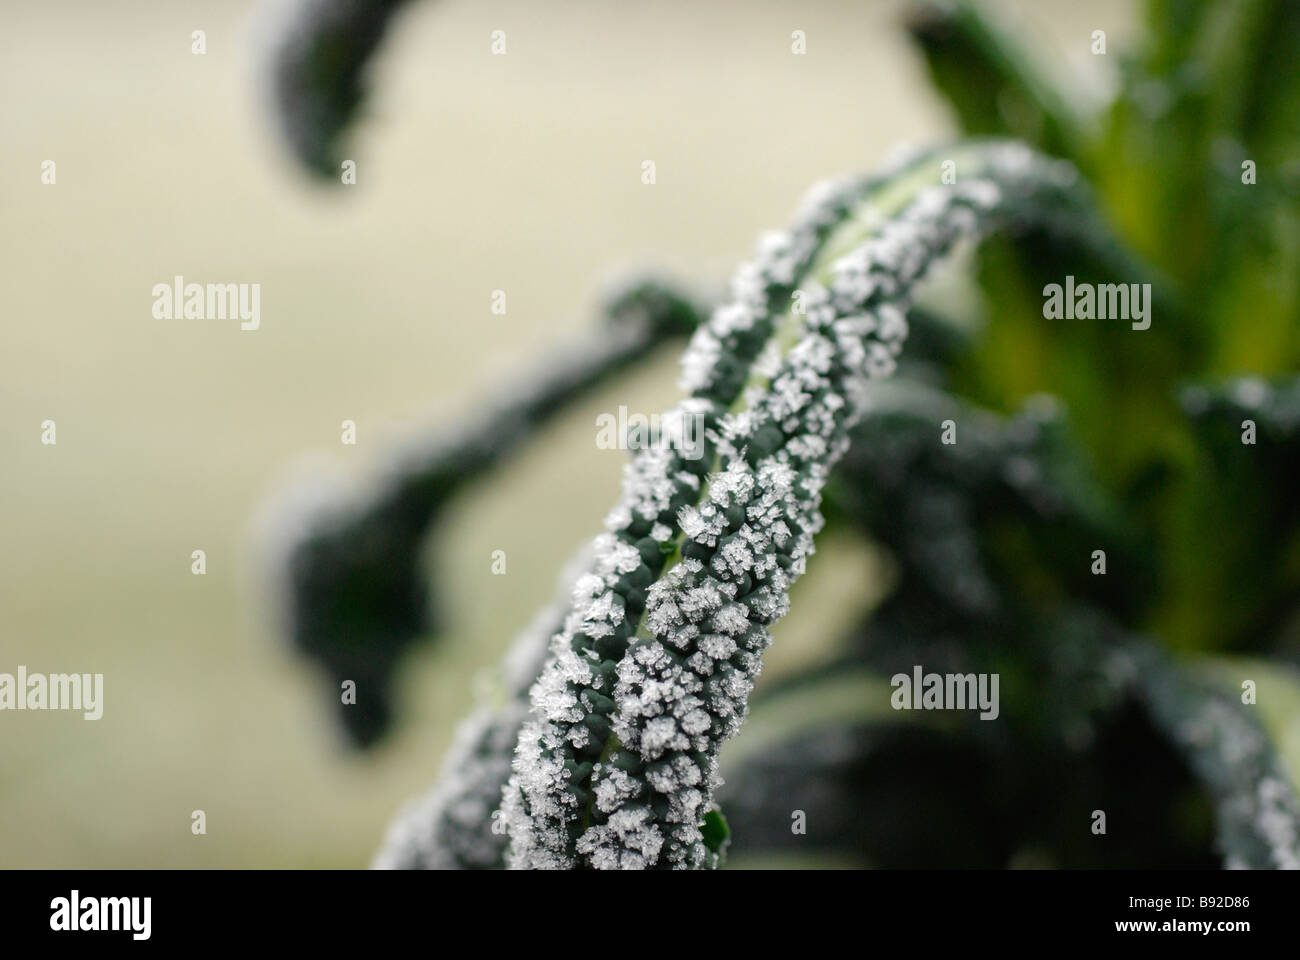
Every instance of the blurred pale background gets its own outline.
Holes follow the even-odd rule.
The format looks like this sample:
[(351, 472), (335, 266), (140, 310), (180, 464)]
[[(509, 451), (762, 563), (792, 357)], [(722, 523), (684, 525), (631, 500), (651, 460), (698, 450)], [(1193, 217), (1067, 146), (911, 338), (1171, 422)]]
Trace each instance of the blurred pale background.
[[(657, 411), (676, 398), (672, 351), (576, 411), (467, 500), (440, 548), (451, 632), (407, 662), (400, 729), (368, 756), (340, 748), (321, 678), (282, 650), (270, 628), (254, 557), (254, 517), (294, 462), (313, 454), (361, 471), (410, 426), (457, 416), (486, 379), (587, 323), (600, 280), (624, 265), (656, 264), (697, 285), (723, 281), (763, 229), (783, 226), (806, 187), (826, 175), (871, 168), (902, 144), (936, 140), (952, 129), (899, 25), (900, 3), (424, 2), (401, 19), (373, 74), (375, 96), (356, 140), (358, 186), (329, 190), (309, 185), (287, 162), (261, 108), (256, 69), (262, 10), (252, 2), (46, 2), (0, 11), (0, 292), (0, 671), (103, 672), (106, 710), (98, 723), (64, 712), (0, 713), (0, 866), (365, 866), (396, 807), (430, 785), (455, 723), (471, 704), (474, 673), (489, 667), (552, 588), (557, 567), (597, 525), (616, 494), (623, 454), (594, 447), (596, 411)], [(1116, 51), (1135, 27), (1129, 3), (1001, 2), (1005, 19), (1039, 38), (1032, 52), (1095, 83), (1087, 37), (1101, 27)], [(863, 591), (870, 560), (829, 543), (814, 562), (771, 653), (769, 676), (834, 627), (816, 609)], [(237, 321), (153, 319), (151, 287), (179, 273), (191, 281), (261, 283), (261, 330), (241, 333)], [(358, 422), (358, 446), (339, 444), (340, 420)], [(508, 56), (488, 54), (493, 29), (508, 32)], [(508, 315), (490, 314), (491, 290), (507, 290)], [(791, 30), (807, 31), (808, 55), (790, 54)], [(40, 444), (42, 420), (57, 421), (58, 445)], [(206, 811), (208, 835), (192, 837), (190, 812)], [(208, 575), (190, 574), (193, 549), (207, 551)], [(490, 575), (494, 549), (507, 551), (508, 575)], [(207, 55), (190, 54), (192, 30), (207, 31)], [(640, 184), (644, 159), (657, 163), (657, 185)], [(57, 185), (40, 184), (45, 159), (57, 162)]]

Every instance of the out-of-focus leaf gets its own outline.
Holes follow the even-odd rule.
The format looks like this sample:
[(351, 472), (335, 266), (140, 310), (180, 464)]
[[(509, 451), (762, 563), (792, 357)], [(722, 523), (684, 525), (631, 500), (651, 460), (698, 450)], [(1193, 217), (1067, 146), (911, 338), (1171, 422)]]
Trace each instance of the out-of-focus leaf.
[[(754, 702), (753, 715), (766, 734), (761, 749), (724, 753), (724, 801), (733, 832), (732, 863), (742, 866), (770, 862), (774, 856), (814, 863), (819, 857), (852, 855), (854, 864), (884, 867), (1004, 867), (1025, 860), (1052, 866), (1211, 867), (1210, 843), (1191, 776), (1129, 699), (1132, 676), (1112, 676), (1093, 694), (1088, 676), (1105, 674), (1104, 644), (1089, 635), (1092, 624), (1086, 617), (1067, 616), (1022, 639), (1027, 647), (1071, 652), (1076, 659), (1055, 664), (1056, 673), (1003, 688), (1001, 717), (985, 722), (972, 713), (880, 710), (890, 692), (881, 674), (842, 663), (794, 680)], [(864, 701), (856, 711), (840, 710), (816, 720), (803, 719), (793, 705), (815, 702), (823, 689), (844, 692), (846, 677), (860, 676)], [(1071, 737), (1070, 726), (1040, 717), (1044, 703), (1056, 708), (1063, 695), (1094, 718), (1089, 737)], [(911, 652), (929, 670), (946, 671), (922, 640)], [(1108, 835), (1095, 836), (1090, 829), (1094, 809), (1108, 812)], [(881, 639), (885, 624), (875, 624), (864, 642)]]
[(365, 96), (365, 74), (396, 13), (407, 4), (407, 0), (282, 0), (276, 21), (267, 28), (272, 34), (268, 68), (275, 119), (298, 160), (313, 174), (340, 182), (343, 138)]
[(907, 18), (907, 28), (924, 55), (934, 83), (954, 107), (963, 130), (972, 135), (1010, 135), (1032, 144), (1045, 152), (1064, 156), (1086, 172), (1091, 164), (1083, 110), (1047, 77), (1024, 49), (990, 19), (979, 6), (967, 2), (929, 3), (916, 6)]
[(602, 329), (529, 363), (529, 369), (506, 380), (454, 428), (410, 441), (365, 488), (323, 495), (317, 477), (283, 494), (270, 514), (274, 528), (268, 535), (286, 634), (295, 648), (324, 665), (336, 690), (343, 679), (357, 682), (356, 703), (340, 704), (338, 714), (353, 744), (366, 747), (383, 735), (391, 722), (391, 676), (404, 651), (419, 638), (438, 629), (439, 603), (424, 562), (428, 537), (447, 506), (473, 481), (511, 456), (557, 414), (617, 374), (644, 360), (659, 343), (683, 337), (699, 322), (701, 307), (656, 279), (631, 278), (613, 287), (602, 309)]
[(1186, 480), (1171, 499), (1170, 532), (1179, 549), (1167, 553), (1167, 592), (1159, 622), (1161, 631), (1186, 649), (1259, 650), (1279, 635), (1300, 608), (1300, 448), (1300, 377), (1271, 381), (1247, 378), (1220, 385), (1198, 385), (1183, 390), (1182, 401), (1196, 441), (1187, 450)]
[[(1265, 688), (1260, 664), (1229, 668), (1220, 663), (1187, 666), (1170, 662), (1154, 646), (1133, 650), (1139, 688), (1154, 720), (1183, 753), (1215, 800), (1219, 847), (1227, 867), (1300, 869), (1300, 806), (1294, 769), (1295, 733), (1288, 730), (1288, 741), (1280, 745), (1259, 707), (1245, 704), (1240, 679), (1259, 679), (1257, 694)], [(1300, 710), (1300, 693), (1294, 680), (1286, 681), (1273, 674), (1267, 688), (1270, 696), (1287, 699), (1286, 708), (1274, 705), (1275, 715), (1285, 714), (1291, 722)], [(1293, 760), (1286, 759), (1280, 749), (1290, 750)]]
[[(846, 514), (894, 552), (900, 564), (904, 591), (921, 590), (935, 609), (949, 609), (958, 617), (990, 618), (1009, 597), (1057, 601), (1067, 597), (1090, 600), (1126, 622), (1134, 621), (1152, 593), (1150, 554), (1133, 527), (1089, 475), (1072, 442), (1059, 408), (1042, 399), (1014, 418), (1003, 419), (921, 384), (901, 380), (873, 386), (871, 409), (855, 430), (854, 442), (828, 490), (831, 512)], [(1126, 570), (1125, 578), (1092, 576), (1092, 551), (1105, 549), (1109, 562)], [(946, 421), (954, 423), (956, 443), (941, 442)]]
[(1293, 189), (1300, 178), (1300, 162), (1295, 149), (1300, 142), (1300, 72), (1295, 69), (1300, 53), (1300, 20), (1294, 3), (1289, 0), (1261, 0), (1253, 5), (1258, 11), (1251, 43), (1241, 54), (1246, 72), (1238, 122), (1245, 144), (1263, 168), (1276, 170), (1287, 177)]
[(1014, 846), (1014, 826), (997, 802), (998, 770), (976, 747), (923, 725), (905, 723), (843, 728), (831, 727), (801, 735), (751, 758), (742, 768), (726, 767), (726, 787), (719, 794), (733, 832), (730, 854), (731, 862), (742, 867), (752, 858), (780, 854), (856, 856), (858, 866), (925, 868), (995, 867), (1004, 865)]
[[(1294, 279), (1300, 178), (1294, 148), (1300, 128), (1295, 107), (1300, 81), (1288, 66), (1300, 53), (1300, 28), (1293, 3), (1283, 0), (1229, 0), (1217, 3), (1194, 1), (1148, 3), (1149, 28), (1137, 53), (1124, 59), (1124, 82), (1108, 118), (1105, 142), (1093, 173), (1103, 203), (1131, 244), (1175, 280), (1191, 301), (1202, 304), (1208, 335), (1227, 338), (1219, 370), (1274, 369), (1257, 361), (1286, 354), (1295, 363), (1296, 336), (1287, 321), (1296, 311), (1295, 279), (1288, 287), (1280, 270), (1288, 266)], [(1251, 363), (1249, 347), (1238, 334), (1247, 321), (1258, 351)], [(1245, 160), (1254, 166), (1254, 184), (1242, 183)]]
[[(1163, 451), (1182, 422), (1169, 386), (1189, 370), (1201, 370), (1211, 347), (1202, 325), (1169, 280), (1127, 252), (1098, 225), (1075, 224), (1073, 237), (1090, 234), (1078, 243), (1065, 229), (1031, 232), (1013, 240), (989, 243), (979, 253), (979, 277), (988, 305), (986, 322), (974, 349), (958, 358), (952, 377), (952, 388), (975, 402), (1006, 413), (1038, 392), (1058, 397), (1070, 411), (1071, 421), (1102, 482), (1121, 488)], [(1065, 289), (1123, 283), (1126, 293), (1138, 290), (1149, 329), (1139, 330), (1136, 307), (1129, 296), (1129, 315), (1105, 319), (1045, 317), (1049, 286)]]

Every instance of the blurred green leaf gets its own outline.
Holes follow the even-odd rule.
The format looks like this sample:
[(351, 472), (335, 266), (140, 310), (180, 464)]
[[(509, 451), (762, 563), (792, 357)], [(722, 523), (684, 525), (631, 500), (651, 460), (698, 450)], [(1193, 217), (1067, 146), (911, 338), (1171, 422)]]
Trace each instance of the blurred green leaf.
[(1255, 663), (1245, 667), (1199, 662), (1186, 666), (1169, 661), (1152, 646), (1134, 650), (1139, 686), (1153, 719), (1186, 756), (1191, 767), (1215, 799), (1219, 846), (1228, 867), (1300, 869), (1300, 810), (1295, 773), (1279, 749), (1284, 746), (1294, 757), (1295, 733), (1288, 730), (1283, 741), (1257, 708), (1242, 702), (1244, 694), (1239, 678), (1262, 680), (1270, 674), (1269, 694), (1287, 702), (1274, 705), (1272, 716), (1284, 711), (1290, 724), (1300, 712), (1300, 690), (1293, 679), (1287, 680)]
[(906, 27), (924, 55), (934, 83), (949, 100), (965, 133), (976, 135), (1007, 135), (1021, 139), (1048, 153), (1065, 157), (1086, 171), (1090, 165), (1082, 110), (1033, 63), (1027, 51), (995, 24), (979, 6), (965, 2), (920, 4), (910, 11)]

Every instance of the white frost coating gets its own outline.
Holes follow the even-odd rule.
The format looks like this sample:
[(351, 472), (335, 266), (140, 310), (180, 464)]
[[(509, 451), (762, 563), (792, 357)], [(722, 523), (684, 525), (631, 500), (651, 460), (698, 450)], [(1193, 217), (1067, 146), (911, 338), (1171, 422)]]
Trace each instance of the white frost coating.
[[(752, 370), (752, 360), (772, 333), (771, 297), (786, 293), (819, 247), (827, 226), (844, 215), (853, 185), (830, 188), (790, 232), (763, 238), (755, 262), (739, 271), (733, 284), (734, 302), (719, 309), (692, 340), (683, 362), (683, 387), (711, 397), (709, 437), (722, 464), (697, 496), (698, 478), (668, 450), (640, 450), (626, 469), (622, 502), (610, 513), (609, 539), (599, 543), (593, 581), (585, 584), (532, 693), (533, 718), (521, 735), (502, 810), (510, 832), (511, 866), (552, 868), (585, 865), (601, 868), (700, 867), (717, 861), (703, 843), (700, 824), (717, 785), (717, 748), (740, 728), (769, 637), (767, 628), (787, 612), (789, 583), (802, 574), (821, 524), (820, 497), (831, 467), (846, 449), (848, 429), (861, 413), (865, 380), (891, 372), (907, 330), (905, 311), (910, 288), (955, 242), (987, 225), (1002, 190), (991, 181), (969, 179), (956, 186), (931, 188), (860, 248), (837, 263), (828, 286), (806, 291), (803, 335), (779, 362), (764, 358), (773, 375), (768, 389), (748, 391), (746, 412), (723, 417), (720, 407)], [(661, 554), (658, 525), (683, 530), (682, 559), (656, 580)], [(982, 164), (997, 176), (1006, 151), (993, 148), (982, 153)], [(644, 636), (632, 636), (644, 606)], [(592, 733), (573, 735), (577, 723)], [(644, 560), (632, 567), (630, 550)]]
[[(847, 432), (862, 412), (861, 386), (870, 376), (890, 374), (907, 333), (906, 296), (933, 261), (989, 220), (1003, 194), (992, 181), (969, 180), (961, 186), (929, 189), (875, 237), (834, 265), (830, 286), (806, 289), (804, 333), (787, 353), (766, 390), (755, 394), (747, 412), (722, 418), (717, 435), (723, 468), (710, 478), (704, 502), (681, 509), (680, 525), (688, 546), (699, 549), (667, 572), (647, 593), (647, 637), (636, 639), (618, 668), (613, 726), (620, 745), (639, 759), (650, 798), (638, 794), (626, 809), (660, 811), (665, 865), (693, 869), (710, 861), (699, 825), (710, 804), (719, 746), (739, 730), (769, 636), (768, 627), (787, 612), (789, 582), (802, 573), (821, 524), (820, 497), (831, 467), (847, 448)], [(621, 864), (646, 855), (644, 848), (624, 849), (624, 833), (594, 823), (580, 837), (577, 846), (591, 864)], [(614, 767), (598, 762), (592, 780), (598, 792)], [(894, 299), (890, 304), (863, 302), (883, 290)], [(955, 209), (970, 210), (970, 216), (950, 217)]]
[[(648, 866), (659, 857), (661, 837), (656, 825), (638, 830), (639, 819), (622, 815), (587, 827), (592, 840), (579, 849), (568, 833), (576, 821), (589, 818), (592, 805), (630, 799), (605, 787), (592, 795), (592, 765), (610, 732), (615, 674), (639, 607), (628, 613), (627, 601), (645, 604), (644, 589), (652, 584), (662, 557), (646, 557), (645, 543), (669, 545), (676, 533), (679, 508), (699, 497), (700, 479), (672, 446), (654, 445), (639, 450), (625, 467), (622, 498), (606, 517), (607, 534), (596, 542), (596, 563), (574, 593), (572, 612), (552, 642), (552, 653), (532, 691), (532, 719), (520, 734), (513, 775), (503, 792), (502, 814), (509, 830), (512, 866), (546, 868), (573, 867), (584, 853), (593, 866)], [(694, 336), (682, 362), (685, 389), (702, 394), (685, 400), (667, 415), (667, 422), (683, 423), (687, 417), (704, 416), (706, 424), (716, 421), (723, 409), (707, 395), (720, 371), (728, 364), (752, 362), (752, 356), (732, 356), (736, 335), (756, 334), (765, 343), (774, 321), (768, 300), (778, 291), (786, 293), (811, 262), (830, 226), (842, 219), (866, 188), (867, 180), (819, 184), (805, 201), (791, 230), (762, 236), (754, 260), (739, 269), (732, 283), (733, 302), (719, 308)], [(602, 852), (606, 841), (625, 845), (622, 855), (611, 857)], [(665, 743), (680, 743), (686, 734), (665, 730)], [(682, 782), (701, 783), (699, 771), (681, 774)], [(603, 784), (617, 769), (607, 762)], [(589, 733), (575, 733), (574, 725), (583, 725)]]
[(577, 852), (590, 857), (591, 865), (597, 869), (621, 869), (638, 870), (645, 869), (655, 863), (663, 842), (662, 835), (649, 810), (643, 807), (626, 807), (612, 814), (605, 824), (590, 828), (577, 842)]

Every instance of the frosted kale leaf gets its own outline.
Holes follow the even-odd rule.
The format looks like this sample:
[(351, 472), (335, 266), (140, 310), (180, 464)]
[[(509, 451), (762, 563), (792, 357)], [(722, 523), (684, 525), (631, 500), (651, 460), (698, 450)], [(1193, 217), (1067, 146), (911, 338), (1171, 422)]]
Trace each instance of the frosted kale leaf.
[[(803, 572), (819, 528), (821, 490), (833, 465), (847, 449), (850, 428), (863, 413), (867, 380), (892, 373), (904, 338), (912, 288), (958, 241), (1025, 216), (1038, 196), (1072, 188), (1073, 172), (1038, 159), (1022, 148), (992, 144), (973, 158), (982, 175), (953, 186), (923, 187), (864, 241), (841, 252), (807, 284), (801, 310), (773, 333), (782, 357), (745, 383), (720, 346), (739, 325), (731, 305), (718, 310), (688, 351), (689, 384), (719, 396), (715, 384), (726, 381), (740, 401), (724, 414), (709, 410), (712, 470), (701, 485), (698, 472), (672, 489), (675, 496), (647, 496), (642, 482), (629, 483), (624, 498), (660, 511), (642, 521), (679, 528), (678, 555), (659, 579), (650, 563), (635, 579), (620, 580), (621, 550), (603, 544), (603, 564), (577, 601), (579, 633), (559, 636), (533, 695), (535, 720), (525, 727), (505, 802), (514, 866), (623, 868), (716, 866), (716, 857), (703, 842), (700, 826), (717, 784), (717, 748), (739, 730), (772, 624), (787, 612), (789, 583)], [(757, 286), (745, 279), (736, 286), (747, 295)], [(662, 470), (673, 461), (668, 451), (659, 453)]]

